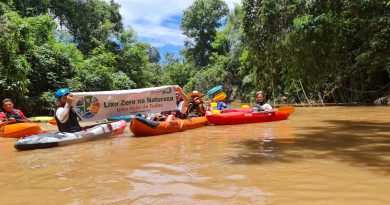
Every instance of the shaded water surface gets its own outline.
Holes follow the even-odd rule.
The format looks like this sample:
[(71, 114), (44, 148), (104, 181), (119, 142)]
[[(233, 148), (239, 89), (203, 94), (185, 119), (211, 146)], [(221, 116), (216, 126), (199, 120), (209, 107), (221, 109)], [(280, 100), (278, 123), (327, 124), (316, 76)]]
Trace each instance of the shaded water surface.
[[(286, 121), (229, 126), (209, 126), (184, 132), (153, 137), (141, 138), (132, 138), (128, 128), (124, 135), (86, 143), (55, 148), (20, 152), (13, 149), (13, 139), (0, 139), (0, 204), (240, 204), (390, 204), (390, 107), (328, 107), (326, 108), (300, 108)], [(47, 130), (56, 130), (54, 126), (41, 124)]]

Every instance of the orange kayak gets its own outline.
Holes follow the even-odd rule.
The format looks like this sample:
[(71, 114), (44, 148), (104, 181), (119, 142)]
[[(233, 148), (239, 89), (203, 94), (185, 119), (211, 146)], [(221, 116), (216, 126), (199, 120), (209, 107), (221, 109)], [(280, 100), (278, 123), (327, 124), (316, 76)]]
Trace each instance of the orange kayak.
[(165, 134), (182, 131), (196, 128), (204, 126), (208, 123), (206, 117), (200, 117), (189, 119), (179, 119), (171, 121), (153, 121), (142, 118), (132, 118), (130, 125), (130, 129), (135, 136), (149, 136)]
[(52, 125), (57, 125), (57, 123), (55, 119), (52, 119), (47, 122)]
[(20, 138), (24, 136), (29, 135), (38, 134), (42, 132), (40, 127), (38, 123), (35, 123), (26, 122), (22, 123), (18, 123), (7, 125), (4, 126), (0, 128), (0, 135), (1, 137), (12, 138)]

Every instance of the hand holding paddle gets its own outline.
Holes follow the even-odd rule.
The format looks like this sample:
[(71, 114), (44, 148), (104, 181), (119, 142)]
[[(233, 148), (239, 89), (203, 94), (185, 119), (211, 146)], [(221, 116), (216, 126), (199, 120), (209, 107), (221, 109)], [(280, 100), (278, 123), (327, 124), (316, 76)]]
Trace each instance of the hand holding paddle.
[(8, 124), (18, 122), (28, 122), (28, 120), (20, 119), (10, 118), (8, 119), (2, 119), (4, 120), (0, 123), (0, 127), (2, 127)]

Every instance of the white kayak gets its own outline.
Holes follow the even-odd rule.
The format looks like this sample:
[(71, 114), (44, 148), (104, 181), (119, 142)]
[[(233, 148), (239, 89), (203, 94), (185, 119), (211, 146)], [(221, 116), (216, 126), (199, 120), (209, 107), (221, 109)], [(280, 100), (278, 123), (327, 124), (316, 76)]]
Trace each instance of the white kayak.
[(126, 126), (126, 122), (123, 120), (114, 122), (97, 125), (91, 128), (87, 129), (83, 131), (72, 133), (65, 133), (61, 132), (55, 133), (44, 133), (30, 136), (22, 138), (16, 141), (14, 147), (18, 150), (26, 150), (48, 148), (55, 147), (84, 142), (98, 139), (108, 137), (113, 135), (122, 134)]

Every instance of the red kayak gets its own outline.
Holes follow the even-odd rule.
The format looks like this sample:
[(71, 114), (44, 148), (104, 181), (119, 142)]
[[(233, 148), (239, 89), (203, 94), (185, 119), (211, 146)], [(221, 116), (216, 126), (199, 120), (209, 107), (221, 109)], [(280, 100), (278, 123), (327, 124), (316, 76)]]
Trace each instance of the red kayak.
[(252, 113), (245, 111), (239, 111), (229, 112), (218, 114), (207, 114), (206, 117), (208, 121), (214, 124), (219, 125), (227, 125), (242, 124), (253, 123), (266, 122), (284, 120), (288, 118), (292, 112), (294, 112), (295, 108), (290, 106), (288, 107), (283, 107), (277, 110), (271, 111), (270, 112)]

